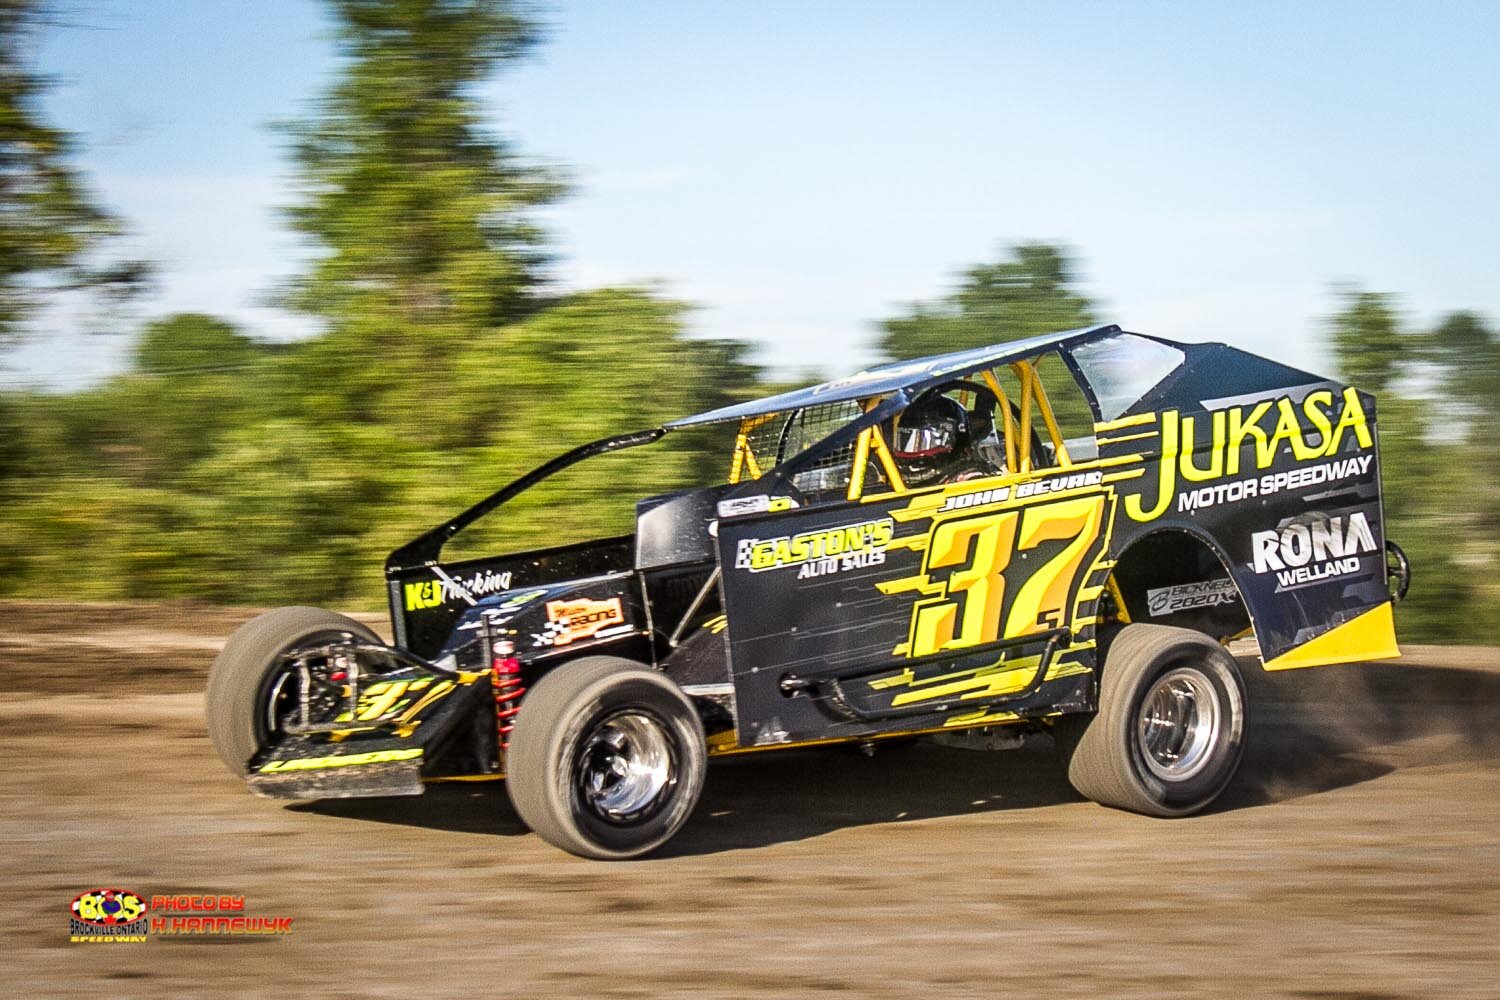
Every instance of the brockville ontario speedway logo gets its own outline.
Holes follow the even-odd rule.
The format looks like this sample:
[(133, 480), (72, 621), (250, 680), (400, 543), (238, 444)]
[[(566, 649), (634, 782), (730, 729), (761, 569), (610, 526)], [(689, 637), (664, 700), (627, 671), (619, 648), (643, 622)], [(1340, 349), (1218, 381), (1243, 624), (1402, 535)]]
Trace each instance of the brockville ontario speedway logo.
[(293, 918), (285, 915), (247, 916), (244, 895), (198, 894), (153, 895), (148, 898), (125, 889), (91, 889), (76, 897), (70, 905), (70, 941), (74, 943), (109, 943), (144, 942), (150, 937), (205, 937), (282, 936), (291, 933)]
[(146, 941), (149, 921), (147, 904), (143, 898), (134, 892), (115, 888), (89, 890), (74, 898), (70, 906), (70, 941), (76, 943), (136, 943)]

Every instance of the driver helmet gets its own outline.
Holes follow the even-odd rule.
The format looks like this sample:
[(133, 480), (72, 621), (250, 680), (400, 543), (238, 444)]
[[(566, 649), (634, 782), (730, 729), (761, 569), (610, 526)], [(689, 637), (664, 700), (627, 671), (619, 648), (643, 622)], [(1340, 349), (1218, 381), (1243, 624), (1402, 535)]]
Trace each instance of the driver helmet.
[(896, 417), (891, 435), (891, 451), (904, 480), (911, 484), (920, 485), (934, 480), (964, 452), (970, 441), (969, 416), (964, 407), (955, 400), (937, 393), (931, 393), (920, 398)]

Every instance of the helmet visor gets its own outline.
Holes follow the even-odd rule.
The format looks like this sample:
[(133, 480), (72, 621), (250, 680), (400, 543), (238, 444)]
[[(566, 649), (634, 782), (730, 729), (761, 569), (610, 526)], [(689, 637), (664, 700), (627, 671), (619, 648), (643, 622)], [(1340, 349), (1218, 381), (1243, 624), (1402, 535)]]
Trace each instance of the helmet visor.
[(944, 454), (953, 449), (956, 436), (956, 429), (949, 421), (932, 424), (915, 423), (908, 427), (897, 427), (892, 450), (895, 457), (906, 459), (921, 458)]

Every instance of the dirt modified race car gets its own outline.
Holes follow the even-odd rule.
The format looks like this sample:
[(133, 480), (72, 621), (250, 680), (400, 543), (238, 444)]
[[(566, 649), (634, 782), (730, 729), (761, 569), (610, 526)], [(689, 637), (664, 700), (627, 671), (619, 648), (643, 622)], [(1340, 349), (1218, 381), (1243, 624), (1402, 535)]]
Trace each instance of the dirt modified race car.
[[(869, 746), (919, 735), (980, 736), (991, 743), (1049, 731), (1071, 784), (1090, 800), (1154, 816), (1186, 816), (1213, 801), (1235, 773), (1246, 737), (1245, 688), (1226, 641), (1253, 632), (1266, 671), (1397, 656), (1391, 603), (1407, 586), (1405, 558), (1384, 539), (1375, 400), (1359, 390), (1219, 343), (1183, 344), (1103, 326), (874, 368), (857, 375), (581, 446), (526, 475), (392, 553), (385, 566), (395, 643), (387, 644), (352, 619), (306, 606), (272, 610), (234, 632), (209, 675), (208, 729), (220, 757), (260, 795), (298, 799), (417, 794), (429, 779), (503, 777), (518, 816), (552, 845), (595, 859), (636, 857), (668, 841), (694, 809), (710, 757), (841, 742)], [(707, 424), (729, 428), (719, 483), (640, 500), (633, 534), (517, 554), (444, 562), (443, 546), (459, 532), (569, 465)]]

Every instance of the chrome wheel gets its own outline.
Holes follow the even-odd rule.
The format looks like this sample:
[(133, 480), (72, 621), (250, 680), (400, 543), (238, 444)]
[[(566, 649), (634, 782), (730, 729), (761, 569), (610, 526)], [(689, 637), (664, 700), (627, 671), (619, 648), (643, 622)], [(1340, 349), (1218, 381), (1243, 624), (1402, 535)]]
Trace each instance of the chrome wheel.
[(266, 701), (264, 724), (268, 736), (279, 736), (282, 732), (283, 721), (297, 708), (300, 691), (300, 679), (294, 670), (284, 670), (273, 679)]
[(263, 721), (266, 739), (279, 738), (285, 735), (287, 724), (299, 716), (304, 684), (311, 679), (311, 688), (307, 693), (311, 716), (320, 718), (335, 707), (338, 701), (338, 689), (325, 680), (328, 667), (327, 659), (323, 657), (308, 658), (306, 662), (312, 671), (306, 678), (295, 664), (295, 650), (280, 655), (283, 666), (271, 679), (266, 692), (263, 710)]
[(1142, 759), (1152, 774), (1163, 781), (1178, 782), (1191, 778), (1205, 767), (1219, 738), (1221, 719), (1220, 703), (1213, 685), (1202, 672), (1190, 668), (1180, 667), (1169, 671), (1156, 680), (1142, 700), (1137, 725), (1137, 733)]
[(596, 724), (586, 740), (578, 759), (578, 788), (584, 803), (598, 816), (615, 823), (634, 822), (653, 812), (668, 798), (667, 791), (675, 782), (675, 756), (671, 738), (664, 724), (653, 715), (629, 708), (611, 715)]

